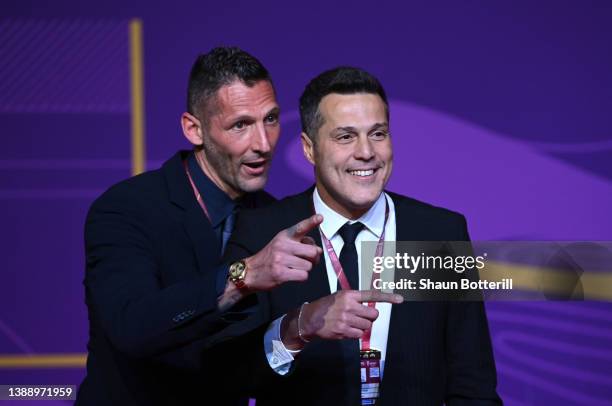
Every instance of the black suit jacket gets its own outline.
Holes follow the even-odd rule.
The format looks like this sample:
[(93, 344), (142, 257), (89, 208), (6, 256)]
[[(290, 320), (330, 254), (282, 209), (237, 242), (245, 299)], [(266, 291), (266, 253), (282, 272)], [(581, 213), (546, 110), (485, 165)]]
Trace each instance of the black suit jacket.
[[(79, 389), (77, 405), (163, 405), (196, 404), (195, 398), (205, 405), (215, 391), (227, 398), (225, 404), (230, 404), (241, 395), (234, 387), (226, 391), (223, 383), (229, 381), (222, 365), (240, 370), (241, 359), (232, 360), (233, 348), (224, 349), (222, 344), (207, 352), (212, 338), (221, 343), (220, 335), (238, 315), (227, 312), (222, 314), (217, 311), (216, 271), (220, 261), (220, 242), (195, 198), (182, 164), (186, 152), (179, 152), (159, 169), (131, 178), (112, 187), (94, 202), (88, 214), (85, 228), (86, 274), (84, 283), (90, 324), (90, 337), (88, 345), (87, 376)], [(258, 192), (250, 200), (253, 206), (262, 206), (275, 200), (265, 192)]]
[[(482, 302), (406, 302), (393, 306), (389, 330), (385, 369), (381, 386), (380, 405), (443, 405), (497, 405), (501, 403), (496, 392), (496, 374), (484, 306)], [(258, 405), (292, 404), (297, 405), (358, 405), (360, 401), (359, 340), (337, 341), (318, 341), (308, 344), (300, 354), (292, 373), (285, 377), (275, 376), (257, 395)], [(282, 200), (264, 208), (241, 213), (226, 252), (228, 259), (242, 258), (257, 252), (280, 231), (313, 214), (312, 188), (305, 192)], [(395, 194), (390, 193), (395, 205), (397, 241), (469, 241), (465, 219), (462, 215)], [(325, 264), (322, 259), (304, 283), (287, 283), (268, 293), (259, 295), (263, 317), (272, 320), (301, 305), (330, 294)], [(316, 229), (309, 234), (321, 246), (320, 232)], [(263, 358), (263, 348), (259, 348)], [(262, 376), (272, 376), (265, 372)]]

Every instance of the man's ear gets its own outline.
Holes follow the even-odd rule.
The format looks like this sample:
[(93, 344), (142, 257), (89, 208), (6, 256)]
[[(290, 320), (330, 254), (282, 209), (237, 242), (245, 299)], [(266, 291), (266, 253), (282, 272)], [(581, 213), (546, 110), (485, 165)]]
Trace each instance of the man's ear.
[(184, 135), (190, 143), (196, 146), (201, 146), (203, 142), (203, 135), (202, 128), (200, 120), (188, 112), (184, 112), (181, 116), (181, 125)]
[(303, 150), (304, 155), (309, 162), (314, 165), (315, 165), (314, 153), (314, 143), (306, 133), (302, 132), (301, 135), (301, 139)]

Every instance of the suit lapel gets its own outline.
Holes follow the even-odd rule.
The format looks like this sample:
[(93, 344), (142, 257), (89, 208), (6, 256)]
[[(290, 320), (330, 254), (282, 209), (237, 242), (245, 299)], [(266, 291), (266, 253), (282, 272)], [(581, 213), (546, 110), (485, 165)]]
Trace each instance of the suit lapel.
[[(345, 404), (349, 405), (360, 404), (360, 359), (359, 340), (355, 339), (346, 339), (344, 340), (328, 342), (326, 348), (328, 352), (327, 356), (338, 356), (335, 354), (342, 353), (343, 364), (342, 398)], [(313, 291), (319, 297), (327, 296), (331, 294), (328, 275), (324, 257), (322, 255), (320, 263), (314, 268), (312, 277)], [(318, 246), (323, 247), (319, 229), (317, 228), (310, 233), (310, 236), (315, 239)], [(309, 192), (309, 201), (310, 209), (309, 213), (312, 214), (314, 209), (312, 198), (314, 187)]]
[[(380, 400), (382, 404), (386, 404), (385, 398), (389, 398), (393, 391), (397, 389), (396, 385), (400, 384), (402, 380), (401, 372), (403, 356), (398, 356), (409, 350), (406, 346), (402, 337), (406, 337), (410, 334), (409, 327), (404, 321), (409, 319), (409, 314), (412, 310), (409, 302), (398, 305), (393, 305), (392, 308), (389, 329), (387, 344), (385, 366), (383, 378), (380, 389)], [(396, 227), (396, 241), (412, 241), (418, 238), (418, 232), (415, 226), (415, 222), (410, 219), (411, 213), (400, 198), (392, 196), (395, 207)], [(389, 395), (385, 396), (387, 385), (391, 388)]]
[[(318, 298), (326, 296), (330, 294), (329, 283), (324, 258), (322, 255), (319, 263), (314, 266), (309, 275), (308, 281), (306, 283), (306, 288), (302, 291), (309, 297), (304, 299), (306, 301), (311, 301)], [(296, 205), (296, 212), (298, 216), (295, 223), (314, 215), (314, 207), (312, 198), (315, 187), (311, 187), (307, 191), (296, 197), (298, 201)], [(319, 247), (323, 247), (319, 229), (315, 228), (308, 234), (316, 243)]]
[(219, 261), (221, 254), (221, 247), (208, 219), (206, 217), (202, 210), (196, 202), (194, 197), (194, 205), (186, 210), (183, 216), (182, 223), (187, 235), (193, 244), (199, 270), (202, 274), (208, 269), (212, 268), (211, 264), (215, 264)]
[(199, 205), (196, 200), (190, 185), (183, 166), (183, 161), (186, 157), (187, 151), (181, 151), (164, 164), (162, 169), (166, 179), (168, 190), (169, 199), (180, 211), (181, 222), (186, 234), (194, 247), (193, 252), (195, 253), (199, 272), (204, 273), (211, 268), (211, 264), (215, 264), (219, 261), (221, 248), (218, 240), (214, 232), (208, 219)]
[[(320, 342), (318, 348), (322, 358), (337, 357), (340, 352), (342, 354), (343, 378), (341, 382), (325, 382), (325, 384), (335, 384), (342, 388), (342, 398), (345, 404), (360, 404), (360, 398), (359, 345), (358, 340), (348, 340)], [(331, 294), (327, 270), (323, 254), (318, 264), (314, 266), (310, 273), (306, 286), (300, 290), (305, 296), (303, 301), (311, 301)], [(296, 207), (300, 217), (296, 222), (305, 219), (314, 214), (314, 208), (313, 199), (314, 187), (312, 187), (298, 197), (300, 203)], [(316, 244), (324, 249), (321, 238), (320, 232), (317, 227), (308, 234), (308, 235), (315, 240)]]

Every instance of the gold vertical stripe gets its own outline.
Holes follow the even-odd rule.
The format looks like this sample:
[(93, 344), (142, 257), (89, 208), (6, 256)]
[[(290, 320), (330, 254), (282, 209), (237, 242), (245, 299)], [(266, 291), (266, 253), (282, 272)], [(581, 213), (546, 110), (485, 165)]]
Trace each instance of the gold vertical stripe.
[(86, 364), (87, 356), (86, 354), (39, 354), (31, 356), (23, 355), (4, 355), (0, 356), (0, 368), (75, 368), (84, 368)]
[(146, 158), (145, 147), (144, 101), (143, 54), (143, 36), (142, 21), (138, 19), (132, 19), (129, 23), (130, 65), (131, 103), (131, 149), (132, 175), (136, 175), (145, 171), (145, 162)]
[[(144, 85), (143, 62), (143, 38), (142, 21), (138, 19), (132, 19), (129, 23), (129, 46), (130, 68), (131, 114), (131, 152), (132, 174), (134, 175), (144, 172), (146, 168), (144, 109)], [(87, 354), (48, 354), (26, 355), (0, 355), (0, 368), (33, 368), (82, 368), (86, 367)]]

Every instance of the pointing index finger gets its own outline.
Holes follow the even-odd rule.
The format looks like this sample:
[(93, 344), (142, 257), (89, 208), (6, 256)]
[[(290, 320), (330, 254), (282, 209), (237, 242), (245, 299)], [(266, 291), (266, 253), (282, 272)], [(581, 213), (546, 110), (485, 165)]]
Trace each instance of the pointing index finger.
[(402, 303), (404, 299), (401, 295), (382, 292), (377, 290), (368, 290), (360, 292), (360, 296), (358, 300), (360, 302), (385, 302), (394, 304), (398, 304)]
[(300, 241), (312, 230), (321, 224), (323, 220), (323, 216), (319, 214), (315, 214), (308, 218), (301, 221), (287, 230), (289, 237), (295, 240)]

